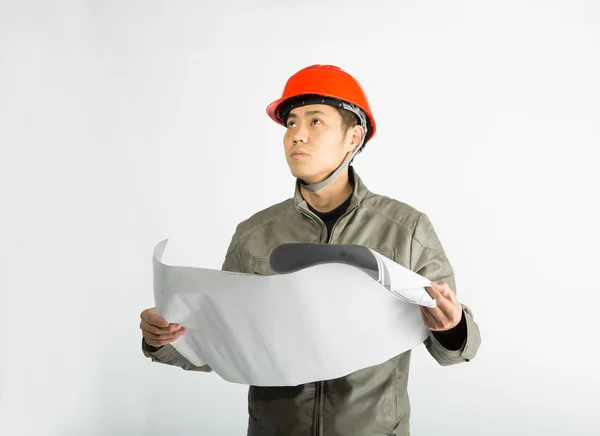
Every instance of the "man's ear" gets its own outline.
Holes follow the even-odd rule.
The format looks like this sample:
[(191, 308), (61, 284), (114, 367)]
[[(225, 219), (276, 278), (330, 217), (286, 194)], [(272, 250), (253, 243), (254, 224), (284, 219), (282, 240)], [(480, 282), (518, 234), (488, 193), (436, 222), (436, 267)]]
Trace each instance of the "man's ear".
[(350, 152), (354, 152), (356, 149), (360, 144), (364, 136), (364, 131), (362, 127), (357, 125), (351, 128), (348, 133), (348, 134), (352, 136), (350, 137), (351, 141), (350, 140), (351, 148)]

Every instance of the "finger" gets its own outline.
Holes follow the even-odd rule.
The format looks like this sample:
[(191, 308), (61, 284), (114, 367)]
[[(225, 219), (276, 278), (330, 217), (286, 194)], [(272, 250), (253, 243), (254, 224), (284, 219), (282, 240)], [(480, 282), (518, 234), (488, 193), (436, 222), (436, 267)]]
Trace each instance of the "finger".
[(151, 309), (150, 309), (143, 312), (141, 318), (145, 320), (148, 323), (154, 326), (163, 328), (169, 326), (169, 322), (166, 320), (156, 315), (155, 308)]
[(439, 328), (436, 320), (429, 312), (425, 307), (421, 306), (421, 310), (422, 318), (427, 328), (431, 330), (436, 330)]
[(159, 343), (163, 345), (174, 341), (180, 336), (185, 333), (186, 329), (182, 329), (174, 333), (164, 334), (156, 334), (149, 332), (143, 332), (143, 336), (147, 343), (156, 346), (155, 344)]
[(446, 290), (447, 294), (447, 298), (454, 304), (459, 300), (453, 290), (449, 287), (447, 287)]
[(443, 286), (443, 290), (439, 284), (437, 288), (443, 295), (437, 302), (437, 308), (426, 308), (432, 316), (436, 319), (438, 330), (447, 330), (457, 325), (462, 315), (462, 310), (460, 304), (455, 296), (452, 301), (453, 292), (447, 285)]
[(437, 286), (440, 291), (442, 295), (453, 303), (454, 303), (458, 300), (456, 295), (455, 293), (446, 282), (441, 281), (437, 283)]
[[(443, 294), (448, 302), (450, 302), (450, 305), (445, 305), (441, 308), (448, 317), (453, 325), (460, 321), (460, 317), (462, 317), (462, 306), (453, 290), (446, 284), (444, 282), (444, 289)], [(458, 316), (458, 322), (456, 320)]]
[(173, 340), (177, 337), (178, 333), (179, 332), (164, 334), (157, 334), (149, 332), (147, 332), (147, 331), (143, 333), (144, 338), (155, 341), (169, 340)]
[(140, 327), (144, 330), (146, 329), (141, 327), (145, 326), (148, 327), (148, 330), (152, 331), (159, 334), (170, 333), (176, 332), (182, 328), (181, 324), (176, 323), (172, 323), (167, 326), (168, 327), (156, 327), (144, 321), (140, 322)]
[(420, 307), (421, 315), (422, 320), (424, 324), (427, 328), (430, 328), (429, 322), (423, 309), (423, 307)]
[(426, 313), (433, 319), (436, 324), (437, 325), (442, 326), (446, 321), (447, 323), (447, 317), (445, 313), (440, 309), (439, 305), (435, 307), (423, 307)]
[(157, 327), (149, 323), (142, 319), (140, 323), (140, 328), (144, 331), (148, 331), (155, 334), (164, 334), (176, 332), (182, 328), (182, 326), (176, 323), (168, 325), (167, 327)]
[[(441, 313), (437, 314), (440, 316), (435, 316), (440, 320), (444, 318), (452, 318), (454, 311), (454, 303), (443, 295), (440, 299), (436, 300), (436, 307), (430, 309), (438, 309)], [(435, 313), (436, 311), (431, 310)]]
[(438, 288), (432, 282), (432, 285), (425, 288), (433, 300), (434, 299), (436, 302), (436, 306), (432, 308), (427, 307), (426, 309), (432, 314), (436, 315), (436, 318), (440, 316), (440, 310), (439, 308), (440, 304), (443, 304), (444, 298), (440, 293)]
[(153, 346), (158, 347), (170, 344), (171, 343), (177, 339), (182, 334), (184, 334), (178, 332), (176, 337), (172, 338), (164, 339), (145, 339), (145, 341), (149, 344)]
[(421, 316), (424, 323), (427, 328), (431, 329), (433, 326), (430, 321), (429, 316), (423, 306), (420, 307), (421, 311)]
[(441, 296), (441, 295), (437, 286), (433, 283), (429, 286), (425, 288), (428, 293), (431, 297), (437, 301)]
[(433, 286), (438, 290), (441, 295), (448, 299), (450, 298), (451, 291), (449, 286), (446, 282), (442, 281), (438, 282), (433, 283)]
[(448, 286), (448, 285), (443, 282), (439, 282), (443, 284), (434, 284), (434, 288), (436, 289), (440, 296), (439, 298), (436, 298), (436, 303), (437, 307), (441, 310), (446, 317), (452, 318), (454, 311), (454, 302), (452, 298), (452, 292)]

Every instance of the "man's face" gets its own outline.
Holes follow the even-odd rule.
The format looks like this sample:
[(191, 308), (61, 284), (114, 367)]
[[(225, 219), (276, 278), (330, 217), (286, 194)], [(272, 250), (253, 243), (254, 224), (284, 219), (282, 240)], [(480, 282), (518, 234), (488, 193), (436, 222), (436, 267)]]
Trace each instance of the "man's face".
[(329, 105), (315, 104), (293, 109), (288, 116), (284, 138), (284, 143), (287, 162), (293, 175), (310, 184), (319, 182), (327, 178), (344, 160), (354, 149), (358, 144), (356, 136), (356, 128), (351, 128), (345, 133), (342, 128), (342, 119), (338, 111)]

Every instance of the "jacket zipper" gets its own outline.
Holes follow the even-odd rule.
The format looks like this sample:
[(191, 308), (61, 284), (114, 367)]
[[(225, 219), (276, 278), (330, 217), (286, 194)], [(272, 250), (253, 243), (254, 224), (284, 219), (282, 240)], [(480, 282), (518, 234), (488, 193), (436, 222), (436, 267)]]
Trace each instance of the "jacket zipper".
[(324, 397), (324, 382), (320, 381), (316, 383), (316, 405), (315, 409), (316, 411), (316, 415), (314, 421), (314, 436), (323, 436), (323, 421)]
[(338, 224), (344, 217), (352, 212), (356, 209), (356, 206), (354, 206), (354, 207), (350, 209), (350, 208), (342, 215), (340, 216), (332, 228), (331, 232), (328, 238), (327, 243), (332, 243), (332, 238), (335, 230)]
[[(324, 390), (325, 386), (323, 381), (318, 381), (315, 386), (316, 394), (315, 402), (314, 433), (313, 431), (314, 436), (323, 436), (323, 424), (324, 402)], [(341, 219), (354, 210), (357, 207), (354, 207), (346, 211), (343, 215), (339, 217), (337, 221), (334, 225), (325, 243), (330, 244), (332, 241), (332, 237), (336, 227)], [(327, 229), (323, 222), (317, 217), (315, 217), (308, 213), (304, 212), (310, 218), (319, 222), (322, 228), (325, 227), (325, 233)]]

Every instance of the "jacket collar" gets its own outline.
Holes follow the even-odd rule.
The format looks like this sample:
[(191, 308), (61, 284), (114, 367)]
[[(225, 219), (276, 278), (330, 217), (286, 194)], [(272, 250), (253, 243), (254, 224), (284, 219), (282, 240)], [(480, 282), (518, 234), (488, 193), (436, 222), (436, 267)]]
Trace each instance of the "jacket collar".
[[(352, 193), (352, 197), (349, 209), (351, 209), (357, 206), (362, 202), (369, 192), (368, 188), (364, 184), (352, 166), (349, 166), (348, 169), (350, 178), (354, 180), (354, 188)], [(294, 204), (297, 209), (309, 210), (306, 200), (302, 197), (300, 189), (300, 180), (297, 178), (295, 185)]]

